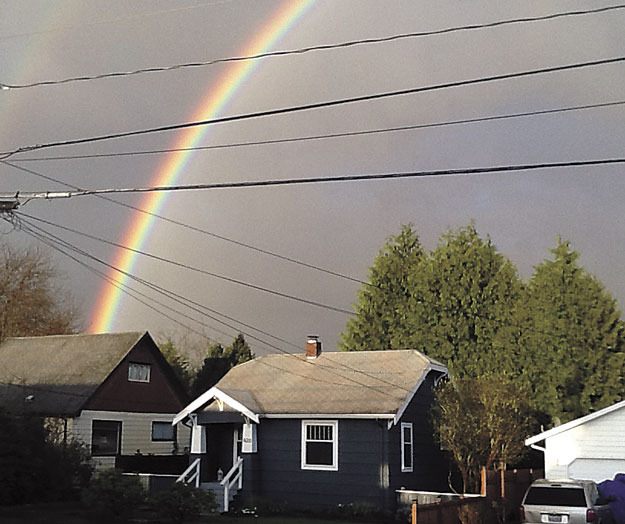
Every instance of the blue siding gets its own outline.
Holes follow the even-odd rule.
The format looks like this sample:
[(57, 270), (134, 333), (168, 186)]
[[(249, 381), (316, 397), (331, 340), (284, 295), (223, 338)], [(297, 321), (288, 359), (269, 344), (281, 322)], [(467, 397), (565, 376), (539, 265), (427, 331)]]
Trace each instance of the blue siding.
[(378, 507), (384, 507), (386, 490), (380, 477), (380, 470), (387, 431), (385, 421), (340, 419), (338, 423), (339, 443), (338, 471), (314, 471), (301, 469), (301, 419), (263, 419), (258, 428), (258, 455), (247, 457), (244, 491), (246, 495), (252, 491), (260, 498), (286, 504), (291, 507), (314, 509), (328, 509), (355, 502), (367, 502)]
[[(432, 407), (434, 399), (433, 391), (434, 381), (437, 374), (430, 373), (407, 408), (398, 424), (391, 429), (389, 439), (390, 486), (393, 491), (402, 487), (413, 490), (438, 491), (449, 491), (447, 484), (447, 477), (449, 469), (449, 461), (435, 440), (432, 425)], [(401, 422), (409, 422), (413, 424), (413, 435), (414, 465), (412, 473), (401, 471)]]
[[(285, 504), (291, 508), (320, 510), (336, 508), (340, 504), (360, 503), (365, 502), (384, 509), (395, 509), (395, 490), (403, 487), (416, 490), (447, 491), (448, 461), (434, 440), (431, 421), (431, 413), (435, 373), (431, 373), (412, 400), (398, 424), (388, 429), (388, 420), (366, 420), (338, 419), (339, 432), (338, 471), (314, 471), (301, 469), (301, 433), (302, 421), (298, 419), (262, 419), (258, 427), (258, 454), (245, 455), (244, 484), (244, 497), (249, 503), (255, 498), (276, 504)], [(401, 422), (413, 422), (414, 469), (411, 473), (401, 473)]]

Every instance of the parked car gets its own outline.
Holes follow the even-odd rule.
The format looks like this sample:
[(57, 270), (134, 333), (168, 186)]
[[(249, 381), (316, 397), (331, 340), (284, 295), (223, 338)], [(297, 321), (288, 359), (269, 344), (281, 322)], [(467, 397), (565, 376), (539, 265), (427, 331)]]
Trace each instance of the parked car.
[(569, 480), (560, 481), (540, 480), (534, 481), (528, 489), (523, 499), (520, 511), (521, 523), (526, 524), (584, 524), (589, 523), (604, 524), (613, 523), (608, 505), (600, 500), (599, 493), (596, 483), (590, 480)]

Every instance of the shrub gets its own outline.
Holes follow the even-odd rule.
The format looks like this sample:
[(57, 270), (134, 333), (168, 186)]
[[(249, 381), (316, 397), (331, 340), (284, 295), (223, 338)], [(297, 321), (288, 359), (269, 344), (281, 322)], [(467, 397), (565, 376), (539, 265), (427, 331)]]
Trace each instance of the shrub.
[(387, 521), (393, 517), (374, 504), (366, 501), (356, 501), (345, 505), (341, 504), (339, 505), (334, 513), (338, 516), (347, 520), (356, 521)]
[(35, 501), (62, 501), (76, 498), (91, 476), (92, 471), (87, 450), (84, 445), (72, 441), (64, 443), (53, 438), (50, 432), (39, 417), (10, 414), (0, 409), (0, 492), (0, 505), (14, 505)]
[(124, 475), (119, 471), (114, 469), (110, 469), (101, 472), (93, 479), (88, 488), (84, 491), (83, 498), (83, 502), (98, 513), (112, 515), (118, 517), (124, 517), (130, 515), (135, 507), (145, 501), (145, 493), (138, 477), (130, 475)]
[(65, 444), (49, 444), (43, 471), (44, 477), (50, 480), (46, 485), (47, 496), (45, 500), (57, 501), (66, 500), (78, 500), (81, 492), (88, 485), (93, 473), (93, 467), (88, 447), (83, 443), (75, 440), (71, 440)]
[(199, 517), (202, 512), (212, 512), (216, 510), (217, 506), (214, 494), (177, 481), (167, 490), (161, 491), (152, 498), (152, 507), (158, 514), (176, 523), (181, 523), (191, 519)]

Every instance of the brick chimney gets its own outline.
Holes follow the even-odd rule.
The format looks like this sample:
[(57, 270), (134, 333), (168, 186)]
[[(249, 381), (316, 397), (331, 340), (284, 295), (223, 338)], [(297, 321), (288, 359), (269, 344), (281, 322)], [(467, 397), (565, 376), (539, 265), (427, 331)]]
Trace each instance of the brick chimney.
[(313, 359), (318, 357), (321, 353), (322, 349), (321, 342), (318, 336), (314, 335), (310, 335), (307, 337), (306, 348), (306, 357), (309, 359)]

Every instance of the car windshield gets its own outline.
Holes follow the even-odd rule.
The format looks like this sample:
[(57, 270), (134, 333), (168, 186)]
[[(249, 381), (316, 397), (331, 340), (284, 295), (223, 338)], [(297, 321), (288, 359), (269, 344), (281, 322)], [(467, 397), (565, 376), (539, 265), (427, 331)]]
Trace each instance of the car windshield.
[(586, 502), (584, 492), (582, 488), (558, 487), (532, 487), (527, 494), (524, 504), (531, 505), (577, 507), (586, 507)]

